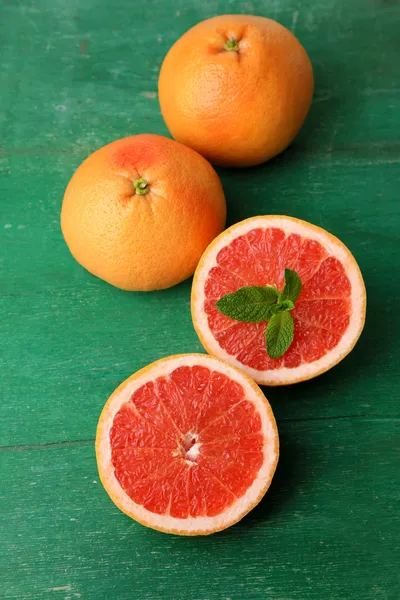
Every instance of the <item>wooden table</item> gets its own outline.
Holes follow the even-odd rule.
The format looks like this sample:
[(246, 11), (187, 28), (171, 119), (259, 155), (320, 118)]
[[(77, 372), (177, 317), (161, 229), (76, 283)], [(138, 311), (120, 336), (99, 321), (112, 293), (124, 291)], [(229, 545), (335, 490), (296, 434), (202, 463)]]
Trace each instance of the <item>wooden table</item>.
[[(399, 410), (400, 300), (399, 195), (400, 67), (399, 50), (400, 4), (394, 0), (278, 0), (243, 2), (133, 0), (2, 0), (0, 7), (1, 219), (1, 488), (1, 599), (23, 600), (397, 600), (399, 596)], [(191, 323), (189, 308), (190, 281), (167, 291), (148, 294), (124, 293), (87, 274), (71, 257), (60, 233), (59, 216), (64, 189), (74, 170), (87, 155), (110, 140), (141, 132), (167, 133), (157, 102), (157, 76), (164, 54), (179, 35), (202, 18), (229, 11), (269, 15), (294, 31), (309, 52), (316, 74), (315, 98), (306, 125), (289, 151), (262, 167), (241, 171), (219, 169), (228, 200), (229, 224), (255, 214), (278, 213), (297, 216), (322, 226), (340, 237), (352, 250), (365, 276), (369, 303), (366, 328), (354, 352), (341, 365), (316, 380), (289, 388), (265, 390), (279, 421), (282, 456), (272, 488), (260, 506), (234, 528), (209, 538), (188, 539), (163, 535), (136, 524), (113, 506), (98, 480), (93, 445), (97, 418), (108, 396), (123, 379), (145, 364), (168, 354), (202, 350)]]

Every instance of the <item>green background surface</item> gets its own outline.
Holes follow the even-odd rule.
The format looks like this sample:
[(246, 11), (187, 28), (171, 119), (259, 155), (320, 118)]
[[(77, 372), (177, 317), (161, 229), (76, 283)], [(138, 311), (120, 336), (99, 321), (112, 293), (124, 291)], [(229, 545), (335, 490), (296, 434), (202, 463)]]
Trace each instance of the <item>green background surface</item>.
[[(133, 0), (0, 0), (0, 176), (1, 518), (1, 568), (0, 597), (9, 600), (355, 600), (399, 600), (399, 473), (400, 469), (399, 392), (400, 321), (396, 316), (399, 310), (400, 46), (400, 3), (395, 0), (281, 0), (257, 1)], [(335, 233), (349, 246), (361, 266), (368, 292), (367, 327), (353, 353), (332, 371), (315, 380), (292, 387), (265, 389), (278, 420), (283, 453), (272, 487), (262, 503), (238, 525), (213, 537), (192, 539), (167, 536), (144, 528), (117, 511), (98, 481), (93, 444), (98, 415), (113, 389), (135, 370), (165, 355), (202, 350), (191, 324), (189, 305), (190, 281), (163, 292), (145, 294), (121, 292), (88, 274), (71, 258), (60, 233), (59, 216), (64, 188), (75, 169), (88, 154), (113, 139), (141, 132), (168, 134), (158, 109), (157, 74), (166, 51), (183, 32), (200, 20), (226, 11), (270, 16), (294, 31), (308, 51), (315, 70), (316, 92), (307, 122), (289, 151), (266, 165), (242, 171), (219, 169), (228, 200), (228, 224), (256, 214), (281, 213), (306, 219)]]

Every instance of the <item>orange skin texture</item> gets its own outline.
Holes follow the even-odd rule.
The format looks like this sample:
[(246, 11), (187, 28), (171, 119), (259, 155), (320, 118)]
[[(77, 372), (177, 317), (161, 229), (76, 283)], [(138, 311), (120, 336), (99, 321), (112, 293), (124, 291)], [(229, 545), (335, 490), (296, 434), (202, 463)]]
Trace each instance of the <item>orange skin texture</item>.
[[(299, 131), (310, 108), (313, 91), (313, 71), (307, 53), (293, 34), (277, 22), (263, 17), (240, 15), (223, 15), (203, 21), (185, 33), (172, 47), (164, 59), (159, 78), (159, 99), (162, 113), (168, 128), (175, 139), (194, 149), (216, 164), (227, 166), (242, 167), (256, 165), (266, 161), (285, 150)], [(224, 44), (232, 38), (238, 43), (238, 51), (224, 49)]]
[[(221, 182), (211, 165), (199, 154), (177, 142), (161, 136), (144, 134), (118, 140), (98, 150), (88, 157), (76, 171), (66, 189), (61, 212), (61, 224), (63, 235), (72, 254), (79, 263), (94, 275), (121, 289), (133, 291), (147, 291), (167, 288), (180, 282), (192, 275), (205, 248), (225, 228), (226, 204)], [(133, 182), (141, 177), (147, 181), (150, 191), (144, 195), (137, 194)]]

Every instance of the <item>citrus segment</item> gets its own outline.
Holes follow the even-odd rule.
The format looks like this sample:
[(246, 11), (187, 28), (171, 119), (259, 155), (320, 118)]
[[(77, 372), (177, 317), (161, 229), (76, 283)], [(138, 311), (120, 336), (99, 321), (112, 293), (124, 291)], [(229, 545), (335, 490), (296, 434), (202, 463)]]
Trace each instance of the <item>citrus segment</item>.
[[(288, 217), (268, 216), (249, 219), (232, 227), (218, 237), (205, 252), (195, 275), (192, 291), (192, 313), (194, 325), (205, 348), (211, 353), (243, 368), (259, 383), (274, 384), (290, 383), (312, 377), (332, 366), (348, 353), (361, 333), (365, 317), (365, 287), (356, 262), (346, 247), (336, 238), (327, 232), (308, 223)], [(236, 321), (220, 313), (215, 305), (220, 298), (243, 287), (271, 285), (283, 291), (285, 268), (295, 270), (302, 280), (302, 291), (291, 312), (294, 322), (294, 340), (288, 351), (281, 358), (271, 359), (266, 352), (265, 335), (266, 323), (246, 323)]]
[(96, 442), (96, 452), (101, 479), (112, 499), (125, 512), (148, 526), (170, 532), (192, 535), (211, 533), (229, 526), (238, 520), (258, 502), (268, 487), (275, 469), (278, 455), (278, 440), (275, 422), (268, 403), (257, 386), (243, 373), (219, 360), (202, 355), (183, 355), (159, 361), (134, 375), (120, 386), (107, 402), (99, 421)]
[[(234, 437), (239, 443), (244, 436), (261, 431), (261, 420), (252, 403), (244, 399), (244, 389), (219, 373), (212, 373), (209, 369), (201, 368), (201, 378), (197, 378), (199, 367), (179, 367), (170, 373), (168, 377), (161, 377), (139, 388), (116, 414), (110, 434), (113, 463), (117, 480), (132, 499), (154, 512), (161, 513), (166, 511), (168, 504), (167, 500), (173, 497), (173, 489), (181, 490), (188, 486), (189, 470), (199, 471), (198, 477), (204, 477), (204, 468), (210, 470), (212, 481), (220, 473), (231, 472), (247, 482), (244, 491), (252, 483), (262, 462), (262, 446), (253, 450), (257, 471), (250, 462), (242, 466), (232, 464), (230, 454), (225, 452)], [(215, 447), (213, 457), (201, 456), (201, 446), (203, 442), (211, 443), (221, 438), (229, 438), (225, 443), (221, 442)], [(207, 402), (206, 390), (213, 377), (225, 380), (216, 395), (214, 388), (211, 402)], [(173, 409), (174, 418), (181, 417), (179, 429), (163, 409), (164, 402)], [(207, 403), (199, 425), (198, 413), (202, 402)], [(197, 487), (192, 494), (200, 502), (200, 491)], [(232, 503), (233, 497), (225, 492), (224, 497)], [(210, 507), (205, 503), (204, 514), (208, 516)], [(150, 410), (143, 410), (143, 405), (151, 405)], [(171, 448), (174, 452), (167, 452), (163, 448)], [(221, 485), (213, 481), (213, 488)], [(147, 459), (148, 469), (143, 468)], [(179, 430), (187, 432), (182, 436)], [(162, 419), (166, 416), (165, 427)], [(136, 485), (141, 478), (141, 486)], [(121, 442), (125, 444), (121, 450)]]
[(120, 447), (123, 448), (130, 446), (145, 448), (161, 447), (166, 448), (170, 448), (173, 443), (170, 437), (158, 429), (143, 417), (132, 403), (124, 405), (116, 416), (110, 434), (112, 445), (116, 448)]

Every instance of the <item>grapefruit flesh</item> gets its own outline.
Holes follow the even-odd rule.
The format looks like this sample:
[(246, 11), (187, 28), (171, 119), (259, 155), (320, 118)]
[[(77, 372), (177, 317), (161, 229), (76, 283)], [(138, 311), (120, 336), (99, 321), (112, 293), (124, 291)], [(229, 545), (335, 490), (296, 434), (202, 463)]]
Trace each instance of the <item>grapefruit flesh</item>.
[[(222, 234), (209, 246), (200, 262), (194, 278), (192, 294), (192, 314), (195, 327), (207, 351), (244, 369), (259, 383), (274, 385), (290, 383), (313, 377), (333, 366), (349, 352), (360, 335), (365, 319), (365, 288), (357, 263), (343, 243), (327, 232), (306, 222), (288, 217), (254, 217), (232, 227)], [(266, 323), (240, 323), (220, 313), (214, 305), (221, 297), (242, 287), (272, 285), (282, 292), (284, 284), (284, 268), (295, 269), (302, 281), (302, 292), (291, 313), (294, 320), (294, 340), (288, 351), (281, 358), (271, 359), (266, 352), (265, 335)]]
[(96, 450), (100, 476), (109, 495), (123, 511), (144, 524), (163, 531), (187, 535), (206, 534), (226, 528), (244, 516), (262, 497), (270, 484), (278, 457), (278, 440), (276, 426), (270, 406), (260, 390), (244, 373), (216, 359), (203, 355), (182, 355), (157, 362), (129, 378), (110, 398), (100, 417), (96, 442)]

